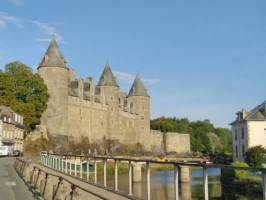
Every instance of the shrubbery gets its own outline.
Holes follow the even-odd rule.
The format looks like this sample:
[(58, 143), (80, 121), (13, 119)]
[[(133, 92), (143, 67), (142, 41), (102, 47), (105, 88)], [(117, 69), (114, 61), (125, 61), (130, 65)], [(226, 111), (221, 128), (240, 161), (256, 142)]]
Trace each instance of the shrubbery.
[(245, 156), (246, 154), (246, 159), (245, 159), (249, 166), (252, 167), (262, 167), (262, 164), (266, 162), (265, 156), (266, 152), (266, 149), (261, 146), (257, 146), (250, 148), (246, 151)]

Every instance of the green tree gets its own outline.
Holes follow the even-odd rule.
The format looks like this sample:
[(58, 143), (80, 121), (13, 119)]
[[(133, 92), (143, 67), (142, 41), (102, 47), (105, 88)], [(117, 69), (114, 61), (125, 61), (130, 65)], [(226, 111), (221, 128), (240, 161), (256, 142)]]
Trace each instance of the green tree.
[(20, 62), (13, 62), (5, 65), (5, 72), (0, 72), (0, 105), (5, 105), (11, 107), (12, 110), (23, 116), (24, 120), (24, 124), (27, 131), (34, 129), (36, 125), (40, 122), (40, 118), (43, 112), (45, 111), (49, 97), (48, 91), (43, 79), (37, 73), (33, 73), (31, 68)]
[(215, 134), (211, 132), (206, 135), (208, 136), (210, 143), (210, 152), (213, 153), (221, 153), (221, 152), (223, 148), (222, 144), (221, 143), (220, 138)]
[(247, 164), (251, 167), (262, 167), (262, 164), (266, 162), (265, 155), (266, 153), (266, 149), (260, 145), (258, 146), (252, 147), (247, 150), (245, 154), (246, 155), (246, 159), (245, 160)]
[(222, 153), (228, 152), (232, 152), (232, 142), (231, 133), (229, 129), (223, 128), (215, 128), (214, 132), (220, 139), (221, 143), (223, 147), (222, 151), (224, 152)]
[(159, 130), (163, 132), (172, 132), (174, 127), (174, 122), (169, 119), (162, 117), (151, 121), (151, 129), (155, 130)]

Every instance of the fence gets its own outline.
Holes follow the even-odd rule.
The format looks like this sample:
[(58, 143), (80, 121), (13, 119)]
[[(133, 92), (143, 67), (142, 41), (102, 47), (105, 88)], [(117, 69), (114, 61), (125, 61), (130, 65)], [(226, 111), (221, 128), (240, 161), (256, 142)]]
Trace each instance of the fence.
[[(266, 200), (266, 169), (264, 168), (235, 167), (226, 165), (207, 165), (202, 163), (198, 164), (180, 162), (170, 161), (159, 161), (152, 159), (149, 160), (145, 159), (125, 158), (115, 157), (109, 157), (97, 156), (99, 157), (85, 156), (64, 155), (56, 154), (48, 154), (48, 156), (42, 156), (41, 160), (43, 164), (50, 167), (60, 171), (64, 171), (75, 176), (77, 176), (78, 169), (77, 164), (78, 166), (77, 160), (79, 160), (80, 167), (82, 165), (82, 161), (86, 161), (86, 165), (87, 165), (85, 174), (88, 181), (90, 180), (89, 165), (90, 161), (94, 160), (94, 182), (97, 183), (97, 160), (102, 160), (104, 167), (104, 186), (106, 186), (106, 165), (107, 159), (113, 159), (115, 164), (115, 190), (118, 190), (118, 161), (128, 161), (128, 167), (129, 195), (132, 195), (132, 162), (137, 163), (146, 163), (147, 191), (147, 199), (150, 200), (151, 196), (150, 183), (150, 163), (169, 164), (173, 164), (174, 168), (175, 200), (179, 199), (178, 193), (179, 195), (178, 186), (179, 182), (178, 181), (180, 174), (179, 168), (186, 166), (193, 166), (202, 167), (203, 171), (203, 181), (204, 199), (207, 200), (209, 199), (208, 184), (208, 177), (207, 168), (215, 168), (235, 170), (249, 170), (258, 172), (262, 172), (262, 177), (263, 199)], [(79, 167), (80, 178), (82, 178), (83, 168)], [(74, 161), (73, 166), (73, 170), (72, 167), (72, 160)], [(65, 168), (63, 163), (66, 163)]]
[[(87, 193), (104, 200), (108, 200), (108, 198), (82, 187), (75, 184), (67, 179), (57, 175), (50, 173), (47, 172), (35, 166), (31, 169), (30, 168), (30, 164), (27, 162), (21, 159), (17, 158), (15, 162), (15, 166), (16, 170), (20, 173), (21, 176), (24, 176), (26, 182), (35, 195), (36, 196), (40, 196), (46, 198), (50, 198), (53, 200), (58, 198), (62, 198), (72, 200), (80, 200), (83, 198), (77, 193), (76, 189), (79, 189)], [(71, 185), (71, 190), (69, 194), (64, 194), (63, 181), (64, 181)], [(55, 177), (59, 179), (59, 181), (57, 185), (51, 185), (51, 182), (49, 181), (49, 177)], [(39, 189), (39, 192), (37, 193), (37, 189)]]

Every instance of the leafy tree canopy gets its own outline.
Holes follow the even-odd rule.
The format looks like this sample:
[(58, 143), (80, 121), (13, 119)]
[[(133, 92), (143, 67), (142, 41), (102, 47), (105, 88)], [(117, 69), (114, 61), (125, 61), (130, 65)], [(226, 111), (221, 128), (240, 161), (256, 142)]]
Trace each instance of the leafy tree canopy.
[(13, 62), (5, 65), (5, 72), (0, 71), (0, 105), (10, 106), (12, 110), (23, 116), (24, 120), (24, 124), (27, 131), (31, 130), (35, 128), (36, 124), (39, 124), (41, 115), (45, 111), (49, 97), (48, 91), (43, 79), (37, 73), (33, 73), (31, 68), (20, 62)]
[(266, 153), (266, 149), (260, 145), (261, 146), (258, 146), (252, 147), (247, 150), (245, 154), (246, 156), (245, 160), (247, 164), (251, 167), (262, 167), (262, 164), (266, 162), (266, 157), (265, 159)]
[[(171, 118), (160, 117), (151, 121), (151, 129), (155, 130), (159, 130), (163, 132), (190, 133), (191, 150), (195, 152), (198, 151), (202, 152), (203, 151), (208, 151), (214, 153), (223, 153), (232, 151), (232, 147), (231, 134), (229, 130), (224, 128), (215, 128), (213, 124), (211, 124), (209, 120), (190, 122), (187, 118), (183, 118), (179, 119), (175, 117)], [(212, 133), (209, 136), (208, 133)]]

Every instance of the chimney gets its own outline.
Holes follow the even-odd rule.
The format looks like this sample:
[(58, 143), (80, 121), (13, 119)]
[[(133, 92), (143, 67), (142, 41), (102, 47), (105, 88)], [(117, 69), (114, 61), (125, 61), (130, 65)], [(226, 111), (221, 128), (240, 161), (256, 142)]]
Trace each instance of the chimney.
[(244, 109), (242, 109), (242, 118), (243, 120), (246, 116), (246, 110)]

